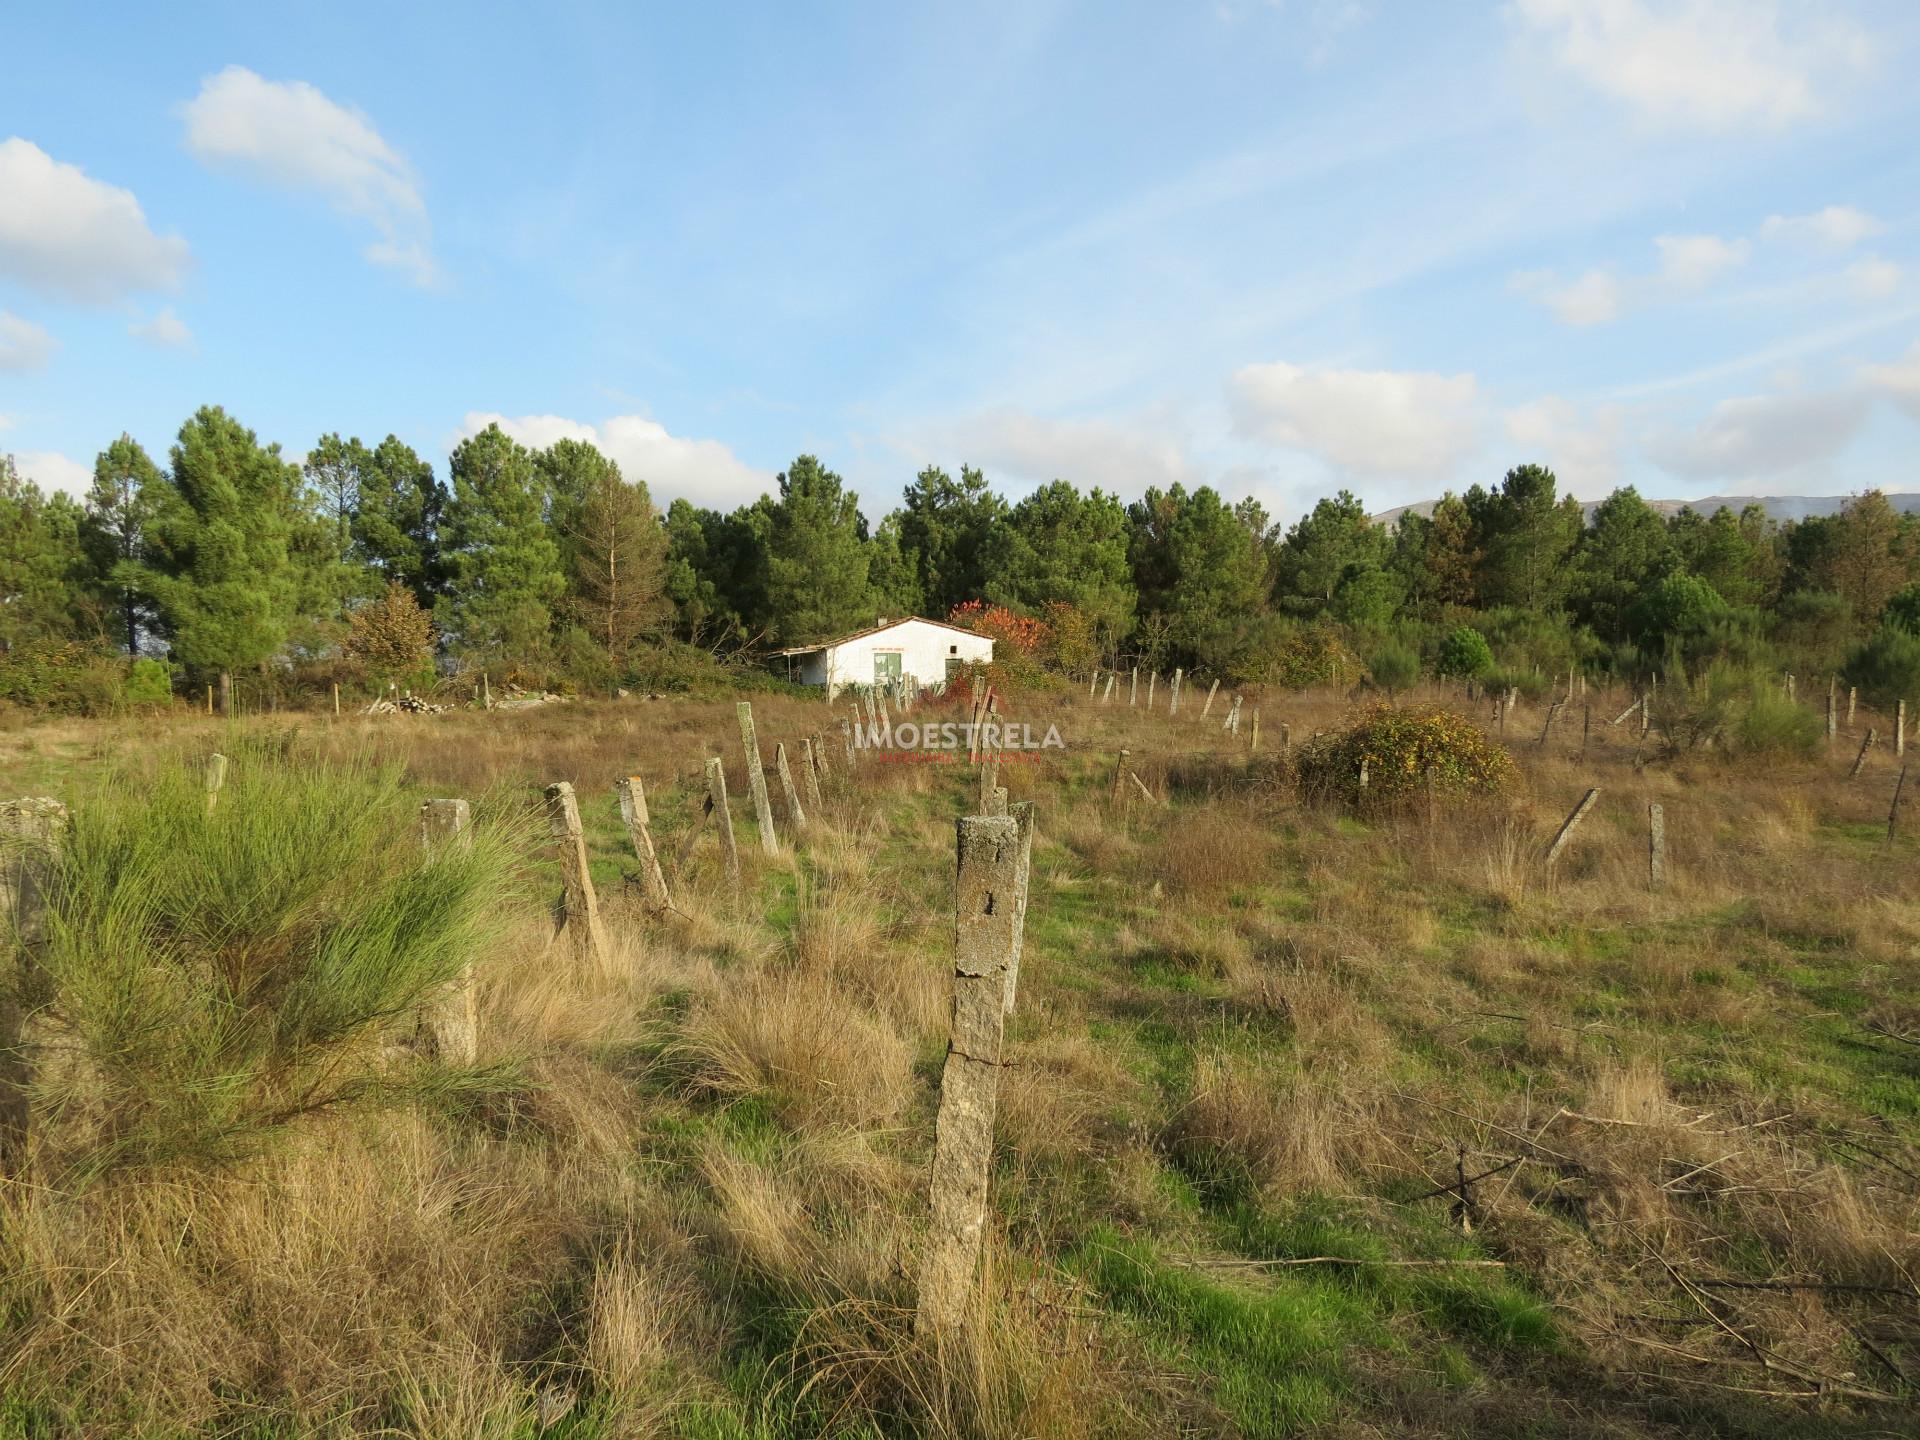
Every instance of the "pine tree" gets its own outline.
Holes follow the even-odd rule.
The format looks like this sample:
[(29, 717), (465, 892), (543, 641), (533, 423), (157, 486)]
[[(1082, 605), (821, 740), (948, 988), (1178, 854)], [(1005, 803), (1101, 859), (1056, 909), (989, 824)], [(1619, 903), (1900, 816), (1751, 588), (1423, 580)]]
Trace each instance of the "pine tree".
[(299, 469), (281, 459), (277, 446), (261, 446), (253, 433), (217, 407), (206, 407), (184, 423), (170, 457), (170, 472), (159, 489), (144, 556), (116, 567), (114, 580), (151, 598), (176, 659), (191, 667), (219, 672), (225, 697), (232, 670), (264, 665), (284, 648), (299, 596), (288, 548), (300, 482)]
[(1539, 613), (1559, 606), (1569, 580), (1567, 562), (1582, 532), (1582, 507), (1570, 495), (1563, 502), (1556, 497), (1557, 481), (1552, 471), (1539, 465), (1524, 465), (1508, 471), (1497, 491), (1489, 493), (1476, 486), (1468, 492), (1466, 503), (1481, 561), (1476, 586), (1482, 604), (1520, 606)]
[(32, 481), (20, 476), (11, 455), (0, 454), (0, 650), (9, 650), (18, 645), (61, 641), (83, 637), (95, 628), (83, 583), (89, 569), (81, 537), (82, 513), (69, 497), (59, 494), (48, 497)]
[(337, 432), (322, 436), (308, 453), (303, 469), (307, 487), (306, 510), (322, 523), (311, 528), (298, 547), (305, 567), (318, 572), (316, 578), (330, 599), (337, 619), (344, 620), (354, 601), (376, 593), (379, 581), (354, 552), (353, 527), (361, 505), (363, 487), (373, 456), (357, 437), (345, 441)]
[(958, 482), (937, 466), (924, 468), (904, 493), (904, 507), (897, 513), (900, 551), (931, 614), (945, 615), (956, 605), (985, 596), (990, 567), (1004, 546), (1008, 509), (1005, 501), (990, 489), (980, 469), (963, 465)]
[(869, 576), (870, 559), (866, 524), (854, 497), (837, 474), (824, 468), (814, 456), (801, 455), (779, 479), (779, 499), (771, 506), (767, 550), (767, 615), (776, 636), (787, 644), (805, 643), (873, 623), (876, 614)]
[(82, 536), (98, 587), (117, 610), (120, 636), (128, 655), (139, 655), (141, 629), (153, 625), (153, 610), (135, 589), (112, 581), (116, 567), (143, 559), (150, 525), (164, 480), (143, 447), (124, 433), (97, 457), (92, 483), (87, 498)]
[(566, 591), (559, 548), (549, 529), (540, 473), (530, 452), (492, 425), (458, 445), (451, 458), (452, 496), (446, 510), (444, 528), (451, 583), (437, 606), (442, 629), (459, 647), (473, 653), (494, 653), (513, 659), (531, 659), (545, 654), (552, 626), (552, 607)]
[(359, 476), (358, 503), (351, 524), (353, 552), (358, 561), (387, 579), (407, 585), (422, 607), (430, 608), (446, 582), (447, 566), (439, 546), (438, 531), (448, 498), (430, 463), (421, 459), (412, 448), (390, 434), (371, 452)]
[(1200, 662), (1224, 669), (1245, 640), (1252, 622), (1264, 612), (1268, 583), (1267, 562), (1259, 537), (1211, 487), (1202, 486), (1190, 494), (1177, 482), (1164, 492), (1153, 487), (1128, 510), (1132, 533), (1130, 556), (1143, 612), (1164, 616), (1169, 655), (1185, 663)]
[(1138, 596), (1129, 559), (1129, 525), (1126, 509), (1117, 498), (1097, 489), (1083, 497), (1071, 483), (1056, 480), (1035, 490), (1014, 506), (1007, 523), (1008, 545), (999, 573), (989, 584), (988, 599), (1036, 611), (1053, 604), (1068, 604), (1092, 619), (1100, 651), (1112, 654), (1133, 628)]
[(1900, 520), (1881, 492), (1875, 489), (1853, 498), (1825, 528), (1825, 542), (1810, 567), (1810, 578), (1815, 587), (1841, 595), (1850, 603), (1856, 623), (1863, 629), (1872, 626), (1890, 598), (1909, 580), (1909, 559), (1903, 552)]
[(565, 612), (604, 654), (615, 675), (622, 672), (641, 637), (655, 628), (665, 612), (666, 536), (644, 484), (625, 480), (616, 464), (584, 442), (563, 440), (538, 457), (549, 484), (549, 505), (561, 544), (568, 582)]
[(1605, 640), (1618, 641), (1627, 637), (1629, 611), (1651, 588), (1675, 569), (1677, 557), (1665, 524), (1632, 487), (1619, 488), (1595, 509), (1591, 526), (1582, 535), (1571, 589), (1577, 615)]
[(1363, 503), (1344, 488), (1335, 496), (1321, 500), (1288, 531), (1276, 554), (1275, 596), (1285, 608), (1304, 614), (1316, 614), (1330, 607), (1349, 569), (1378, 570), (1387, 561), (1388, 541), (1384, 531), (1372, 522)]

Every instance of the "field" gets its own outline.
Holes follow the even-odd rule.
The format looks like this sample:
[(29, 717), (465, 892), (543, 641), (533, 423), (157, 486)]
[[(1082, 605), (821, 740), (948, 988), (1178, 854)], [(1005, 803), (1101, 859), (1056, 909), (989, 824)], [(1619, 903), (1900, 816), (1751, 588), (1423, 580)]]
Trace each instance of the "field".
[[(1523, 705), (1503, 733), (1519, 774), (1506, 797), (1353, 808), (1301, 796), (1291, 763), (1313, 735), (1347, 725), (1358, 703), (1336, 694), (1262, 696), (1259, 751), (1188, 694), (1178, 717), (1127, 705), (1124, 680), (1110, 703), (1073, 691), (1008, 700), (1008, 718), (1057, 725), (1067, 745), (1002, 770), (1012, 797), (1038, 806), (1024, 956), (1001, 1084), (985, 1254), (970, 1324), (938, 1346), (914, 1336), (914, 1290), (953, 971), (954, 818), (979, 809), (970, 766), (847, 761), (836, 716), (815, 698), (756, 696), (761, 748), (827, 735), (825, 803), (796, 838), (774, 783), (783, 852), (760, 855), (732, 704), (636, 700), (442, 716), (52, 724), (0, 733), (5, 791), (123, 812), (221, 750), (231, 766), (214, 813), (172, 818), (186, 852), (270, 811), (292, 864), (346, 845), (404, 858), (423, 798), (469, 798), (492, 880), (470, 942), (480, 1055), (462, 1075), (401, 1045), (415, 1010), (381, 998), (257, 1072), (208, 1125), (221, 1072), (180, 1036), (141, 1030), (124, 994), (51, 1009), (32, 1163), (0, 1189), (0, 1436), (1146, 1436), (1153, 1435), (1800, 1436), (1912, 1434), (1920, 1363), (1920, 815), (1888, 835), (1898, 761), (1883, 742), (1851, 776), (1867, 714), (1814, 761), (1759, 763), (1643, 742), (1621, 694), (1573, 700), (1542, 744), (1543, 705)], [(736, 898), (709, 826), (672, 879), (673, 910), (647, 914), (612, 783), (644, 779), (657, 849), (670, 869), (722, 755), (744, 871)], [(543, 785), (576, 786), (611, 953), (596, 970), (551, 937), (559, 874), (538, 808)], [(315, 901), (255, 941), (203, 926), (195, 953), (281, 956), (358, 902), (316, 880)], [(1668, 883), (1649, 885), (1647, 805), (1664, 807)], [(1601, 796), (1549, 873), (1543, 852), (1584, 792)], [(254, 878), (199, 907), (294, 906)], [(364, 837), (329, 804), (334, 784), (373, 806)], [(1120, 749), (1145, 789), (1113, 782)], [(1490, 708), (1436, 695), (1484, 727)], [(284, 1029), (285, 998), (250, 1000)], [(922, 711), (965, 720), (965, 698)]]

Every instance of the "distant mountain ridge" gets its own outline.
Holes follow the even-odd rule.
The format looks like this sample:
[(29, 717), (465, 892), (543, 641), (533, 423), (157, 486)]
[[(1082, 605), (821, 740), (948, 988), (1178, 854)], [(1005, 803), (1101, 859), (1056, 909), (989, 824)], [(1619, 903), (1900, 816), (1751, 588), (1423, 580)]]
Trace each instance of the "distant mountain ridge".
[[(1688, 506), (1703, 516), (1709, 516), (1723, 506), (1737, 514), (1749, 505), (1759, 505), (1769, 517), (1778, 521), (1794, 521), (1837, 513), (1854, 496), (1713, 496), (1696, 499), (1656, 499), (1645, 502), (1656, 512), (1669, 517)], [(1374, 522), (1392, 529), (1407, 512), (1429, 517), (1439, 500), (1428, 500), (1378, 513), (1371, 517)], [(1920, 511), (1920, 493), (1889, 493), (1884, 496), (1894, 510), (1901, 513)], [(1581, 502), (1588, 523), (1601, 501)]]

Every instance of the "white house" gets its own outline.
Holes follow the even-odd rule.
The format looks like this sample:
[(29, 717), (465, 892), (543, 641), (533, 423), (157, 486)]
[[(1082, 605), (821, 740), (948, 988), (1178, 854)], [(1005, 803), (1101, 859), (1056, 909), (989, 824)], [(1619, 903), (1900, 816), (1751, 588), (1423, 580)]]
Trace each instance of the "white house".
[(790, 678), (800, 683), (827, 686), (831, 694), (846, 686), (884, 684), (910, 677), (924, 687), (939, 687), (953, 671), (993, 660), (993, 639), (951, 624), (912, 616), (897, 620), (882, 620), (874, 627), (816, 645), (778, 651), (788, 660)]

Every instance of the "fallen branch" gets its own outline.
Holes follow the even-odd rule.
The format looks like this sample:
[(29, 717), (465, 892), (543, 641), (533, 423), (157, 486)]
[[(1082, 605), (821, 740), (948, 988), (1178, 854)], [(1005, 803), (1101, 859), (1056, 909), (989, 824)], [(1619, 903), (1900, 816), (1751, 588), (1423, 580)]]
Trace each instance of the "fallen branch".
[(1453, 1181), (1412, 1197), (1401, 1203), (1410, 1204), (1427, 1199), (1449, 1194), (1459, 1195), (1462, 1190), (1484, 1179), (1501, 1173), (1526, 1161), (1529, 1157), (1519, 1156), (1509, 1159), (1501, 1164), (1464, 1179)]
[(1755, 1281), (1731, 1279), (1700, 1279), (1691, 1283), (1710, 1288), (1767, 1291), (1801, 1291), (1868, 1294), (1893, 1296), (1920, 1302), (1920, 1291), (1895, 1287), (1819, 1281)]

